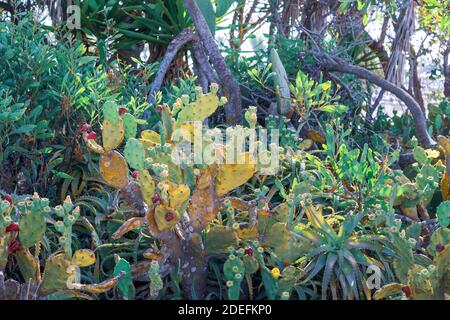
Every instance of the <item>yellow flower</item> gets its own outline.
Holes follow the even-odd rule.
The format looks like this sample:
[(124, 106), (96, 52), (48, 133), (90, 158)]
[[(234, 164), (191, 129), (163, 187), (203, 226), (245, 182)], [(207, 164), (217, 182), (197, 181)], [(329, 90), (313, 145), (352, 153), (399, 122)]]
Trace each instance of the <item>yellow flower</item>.
[(427, 149), (426, 152), (428, 157), (433, 158), (433, 159), (438, 158), (440, 154), (439, 151), (431, 149)]
[(271, 271), (272, 276), (274, 279), (278, 279), (280, 276), (280, 271), (279, 269), (275, 267), (275, 269), (274, 267)]

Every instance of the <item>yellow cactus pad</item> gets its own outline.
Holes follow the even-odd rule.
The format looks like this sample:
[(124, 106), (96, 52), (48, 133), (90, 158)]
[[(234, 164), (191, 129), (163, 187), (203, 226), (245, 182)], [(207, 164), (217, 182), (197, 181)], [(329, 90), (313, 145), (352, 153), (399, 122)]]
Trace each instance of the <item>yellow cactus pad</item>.
[(89, 151), (96, 153), (101, 154), (105, 152), (104, 148), (100, 145), (93, 139), (89, 139), (87, 138), (88, 134), (87, 133), (83, 133), (83, 139)]
[(58, 254), (49, 258), (46, 262), (42, 283), (40, 288), (40, 292), (46, 294), (62, 289), (66, 289), (70, 279), (75, 276), (75, 268), (71, 268), (72, 264), (71, 261), (66, 258), (64, 254)]
[(216, 181), (216, 187), (215, 189), (218, 196), (222, 196), (226, 194), (230, 191), (240, 186), (246, 182), (255, 174), (256, 170), (256, 164), (252, 164), (250, 161), (250, 154), (245, 152), (245, 164), (223, 164), (218, 166), (218, 169)]
[(155, 210), (154, 218), (159, 231), (167, 230), (168, 229), (172, 229), (179, 221), (181, 217), (177, 210), (174, 209), (163, 205), (158, 205)]
[(140, 140), (145, 147), (148, 148), (149, 148), (161, 143), (161, 139), (159, 134), (157, 132), (150, 130), (145, 130), (141, 132), (141, 136)]
[(99, 164), (100, 168), (100, 173), (106, 183), (115, 188), (121, 189), (125, 187), (128, 181), (128, 168), (127, 163), (125, 159), (121, 154), (116, 151), (110, 151), (101, 155)]
[(176, 186), (172, 184), (169, 187), (169, 203), (170, 207), (177, 209), (175, 210), (180, 210), (186, 203), (189, 200), (190, 196), (190, 190), (188, 186), (183, 184)]
[(214, 169), (210, 168), (206, 168), (197, 179), (196, 188), (192, 195), (189, 210), (189, 215), (193, 222), (194, 229), (198, 231), (203, 230), (211, 221), (217, 217), (217, 214), (221, 205), (215, 191), (214, 182)]
[(401, 293), (403, 285), (398, 283), (390, 283), (377, 290), (373, 296), (374, 300), (379, 300), (392, 295)]
[(96, 257), (93, 251), (88, 249), (81, 249), (74, 252), (72, 259), (72, 263), (80, 267), (86, 267), (91, 265), (95, 263), (96, 261)]
[(24, 279), (27, 283), (30, 279), (35, 282), (40, 282), (40, 276), (39, 263), (38, 259), (31, 254), (28, 248), (24, 248), (16, 252), (16, 260), (18, 264), (20, 270)]
[(252, 227), (254, 228), (242, 228), (237, 231), (238, 237), (238, 238), (242, 240), (257, 239), (259, 235), (257, 227)]
[(197, 97), (196, 101), (192, 102), (178, 113), (177, 124), (178, 128), (182, 123), (189, 121), (202, 121), (207, 118), (215, 112), (220, 102), (217, 94), (211, 92)]
[(119, 120), (118, 125), (115, 125), (108, 120), (106, 118), (103, 123), (102, 135), (103, 141), (103, 148), (107, 151), (113, 150), (121, 144), (124, 138), (125, 132), (123, 124), (123, 121), (120, 117)]
[(138, 181), (141, 188), (142, 193), (144, 200), (148, 205), (152, 205), (152, 198), (155, 193), (155, 183), (153, 179), (147, 170), (143, 170), (139, 172), (139, 176)]
[(443, 136), (438, 136), (437, 138), (438, 142), (440, 145), (444, 150), (447, 154), (450, 154), (450, 140), (447, 138)]

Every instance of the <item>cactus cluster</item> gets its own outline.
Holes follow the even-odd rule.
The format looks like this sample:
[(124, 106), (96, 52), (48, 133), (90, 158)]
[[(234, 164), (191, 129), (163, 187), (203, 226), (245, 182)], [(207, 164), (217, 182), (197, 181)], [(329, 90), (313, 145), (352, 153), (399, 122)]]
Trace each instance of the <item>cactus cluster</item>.
[(422, 255), (413, 254), (414, 242), (408, 240), (400, 234), (393, 233), (393, 242), (395, 243), (399, 257), (394, 260), (394, 270), (397, 277), (401, 282), (399, 283), (389, 283), (377, 291), (374, 295), (374, 299), (381, 299), (389, 296), (400, 295), (404, 298), (414, 300), (444, 300), (450, 292), (450, 237), (449, 230), (445, 228), (440, 228), (434, 232), (427, 251), (433, 258), (433, 260), (426, 258), (424, 260)]
[[(72, 253), (72, 226), (80, 216), (80, 208), (73, 206), (71, 199), (67, 197), (63, 204), (53, 208), (49, 207), (49, 200), (34, 193), (30, 199), (16, 202), (3, 200), (0, 205), (1, 226), (0, 231), (0, 275), (5, 270), (9, 255), (15, 255), (24, 283), (11, 279), (2, 284), (7, 290), (2, 287), (0, 299), (43, 299), (64, 291), (85, 292), (95, 294), (106, 292), (115, 286), (123, 275), (121, 275), (100, 284), (80, 284), (80, 267), (88, 267), (95, 263), (96, 259), (94, 252), (88, 249), (79, 249)], [(63, 252), (55, 251), (46, 258), (43, 272), (41, 273), (40, 263), (41, 245), (44, 239), (51, 231), (48, 224), (53, 224), (55, 230), (61, 234), (58, 240)], [(36, 290), (29, 290), (30, 286)]]

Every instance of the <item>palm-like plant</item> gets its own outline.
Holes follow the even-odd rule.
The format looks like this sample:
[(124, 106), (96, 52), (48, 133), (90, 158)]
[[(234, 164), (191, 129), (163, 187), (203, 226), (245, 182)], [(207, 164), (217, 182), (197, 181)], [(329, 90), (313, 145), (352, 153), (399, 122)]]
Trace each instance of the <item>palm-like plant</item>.
[(385, 268), (383, 264), (386, 254), (390, 252), (387, 245), (387, 239), (382, 235), (362, 233), (363, 226), (360, 222), (365, 213), (360, 213), (353, 215), (347, 215), (342, 222), (335, 219), (336, 225), (330, 223), (333, 216), (322, 216), (322, 207), (308, 206), (305, 211), (311, 227), (296, 228), (296, 232), (309, 243), (310, 247), (307, 254), (303, 259), (307, 261), (306, 272), (308, 277), (303, 281), (306, 283), (314, 278), (322, 271), (321, 283), (322, 299), (327, 299), (329, 288), (333, 299), (360, 299), (363, 295), (370, 300), (371, 292), (366, 282), (366, 268), (370, 266), (377, 266), (381, 270)]

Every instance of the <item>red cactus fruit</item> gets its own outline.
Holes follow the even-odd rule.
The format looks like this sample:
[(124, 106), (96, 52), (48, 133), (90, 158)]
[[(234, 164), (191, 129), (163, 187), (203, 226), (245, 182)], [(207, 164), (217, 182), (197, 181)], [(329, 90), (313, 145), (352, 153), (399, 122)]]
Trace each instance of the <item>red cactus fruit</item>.
[(245, 253), (246, 255), (251, 256), (253, 255), (253, 249), (250, 247), (249, 247), (245, 249)]
[(137, 171), (133, 171), (131, 175), (132, 175), (132, 178), (137, 179), (139, 178), (139, 172)]
[(19, 230), (19, 224), (16, 222), (14, 222), (10, 224), (5, 230), (7, 233), (12, 232), (18, 232)]
[(91, 132), (87, 135), (87, 139), (90, 139), (95, 140), (97, 136), (96, 132), (93, 131)]
[(90, 126), (90, 125), (86, 123), (82, 125), (81, 130), (83, 132), (87, 132), (89, 130)]
[(406, 296), (407, 297), (409, 298), (411, 295), (411, 290), (410, 286), (403, 286), (401, 290), (402, 290), (402, 291)]
[(445, 248), (445, 246), (443, 244), (439, 243), (438, 243), (435, 248), (437, 252), (442, 252)]
[(156, 194), (154, 195), (153, 195), (151, 199), (153, 204), (160, 204), (162, 201), (162, 197), (161, 199), (160, 195)]
[(19, 250), (20, 250), (21, 246), (20, 242), (18, 240), (14, 240), (11, 242), (10, 243), (8, 247), (8, 250), (9, 254), (13, 254)]
[(175, 218), (175, 216), (173, 212), (171, 211), (170, 211), (166, 213), (165, 217), (166, 221), (170, 222), (171, 221)]
[(162, 105), (157, 105), (156, 108), (157, 113), (158, 112), (162, 112), (163, 108)]
[(118, 111), (120, 116), (121, 116), (126, 113), (127, 109), (123, 107), (120, 107)]
[(2, 198), (5, 200), (9, 202), (11, 206), (12, 205), (13, 205), (12, 197), (8, 194), (7, 194)]

